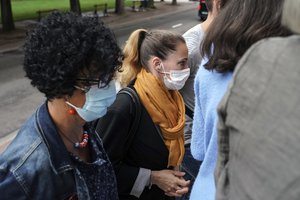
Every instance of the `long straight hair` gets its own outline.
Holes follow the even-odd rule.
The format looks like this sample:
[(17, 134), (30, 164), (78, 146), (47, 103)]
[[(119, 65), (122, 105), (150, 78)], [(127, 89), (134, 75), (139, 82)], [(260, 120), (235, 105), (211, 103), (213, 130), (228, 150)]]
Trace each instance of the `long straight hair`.
[(259, 40), (267, 37), (276, 36), (285, 36), (290, 35), (290, 31), (289, 31), (281, 25), (281, 20), (283, 1), (285, 0), (230, 0), (221, 10), (219, 15), (215, 19), (210, 26), (203, 43), (201, 51), (202, 55), (208, 57), (208, 62), (204, 65), (207, 70), (215, 70), (221, 73), (234, 70), (236, 64), (241, 57), (250, 46)]

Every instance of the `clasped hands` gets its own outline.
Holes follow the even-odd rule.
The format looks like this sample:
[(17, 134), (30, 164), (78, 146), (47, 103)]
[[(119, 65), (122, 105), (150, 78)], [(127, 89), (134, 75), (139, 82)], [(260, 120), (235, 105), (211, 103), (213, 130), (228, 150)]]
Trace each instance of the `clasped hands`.
[(159, 171), (151, 171), (151, 183), (156, 185), (165, 192), (166, 195), (171, 196), (179, 197), (188, 192), (189, 188), (190, 180), (185, 181), (183, 177), (186, 173), (175, 170), (161, 170)]

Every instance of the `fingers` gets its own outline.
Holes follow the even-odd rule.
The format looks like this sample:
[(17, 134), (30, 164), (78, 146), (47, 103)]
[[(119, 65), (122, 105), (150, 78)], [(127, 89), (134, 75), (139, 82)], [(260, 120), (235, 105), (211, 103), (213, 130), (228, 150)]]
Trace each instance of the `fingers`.
[(186, 187), (190, 185), (190, 180), (187, 180), (187, 181), (183, 179), (181, 179), (177, 181), (177, 185), (182, 187)]
[(166, 192), (165, 195), (172, 197), (180, 197), (183, 195), (179, 194), (175, 193), (177, 192)]
[(165, 195), (169, 196), (180, 197), (184, 194), (188, 192), (189, 190), (189, 188), (187, 187), (182, 187), (184, 188), (180, 188), (179, 190), (173, 191), (175, 190), (170, 190), (165, 192)]
[(185, 174), (185, 172), (177, 171), (173, 171), (173, 174), (178, 177), (183, 177)]
[(183, 188), (179, 185), (176, 185), (174, 188), (175, 191), (180, 190)]
[(165, 190), (166, 195), (171, 196), (181, 196), (189, 191), (189, 188), (188, 187), (184, 187), (174, 184), (173, 186), (168, 188), (168, 189)]
[(180, 193), (177, 193), (177, 190), (176, 190), (172, 188), (168, 188), (165, 192), (165, 195), (170, 196), (179, 197), (183, 194)]
[(189, 188), (187, 187), (182, 187), (181, 189), (177, 190), (176, 189), (176, 194), (180, 195), (180, 196), (188, 192), (189, 190)]
[(155, 175), (154, 171), (152, 171), (153, 180), (154, 178), (155, 177), (157, 178), (152, 182), (156, 181), (155, 182), (155, 184), (160, 188), (169, 196), (173, 196), (177, 197), (188, 192), (188, 187), (190, 183), (190, 180), (187, 181), (182, 177), (186, 174), (183, 172), (171, 170), (161, 170), (157, 175), (156, 173), (157, 176), (153, 176)]

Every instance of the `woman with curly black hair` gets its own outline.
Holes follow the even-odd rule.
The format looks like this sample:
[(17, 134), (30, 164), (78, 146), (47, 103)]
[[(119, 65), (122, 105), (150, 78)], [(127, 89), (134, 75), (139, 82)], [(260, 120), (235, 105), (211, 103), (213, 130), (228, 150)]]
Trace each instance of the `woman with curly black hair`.
[(3, 199), (114, 199), (118, 199), (116, 181), (112, 167), (103, 148), (101, 140), (87, 123), (104, 115), (108, 106), (115, 100), (116, 93), (115, 84), (113, 78), (121, 63), (121, 51), (112, 32), (107, 28), (96, 18), (77, 16), (71, 13), (63, 14), (56, 11), (42, 21), (27, 37), (24, 50), (25, 55), (24, 66), (27, 77), (31, 80), (31, 84), (46, 96), (47, 100), (25, 124), (20, 130), (17, 136), (0, 158), (0, 192)]

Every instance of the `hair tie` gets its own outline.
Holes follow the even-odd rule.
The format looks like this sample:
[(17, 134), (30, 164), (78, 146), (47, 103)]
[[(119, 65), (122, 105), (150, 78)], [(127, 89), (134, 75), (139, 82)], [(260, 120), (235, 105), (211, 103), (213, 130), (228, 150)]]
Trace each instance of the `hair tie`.
[(140, 45), (138, 46), (140, 46), (148, 34), (146, 30), (145, 32), (144, 30), (140, 32), (139, 37), (139, 41)]
[(147, 33), (147, 31), (143, 30), (139, 33), (138, 46), (138, 57), (139, 63), (141, 63), (140, 60), (140, 54), (141, 46), (143, 42), (146, 37)]

